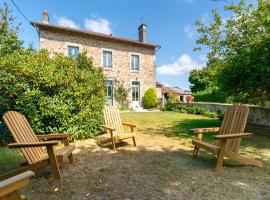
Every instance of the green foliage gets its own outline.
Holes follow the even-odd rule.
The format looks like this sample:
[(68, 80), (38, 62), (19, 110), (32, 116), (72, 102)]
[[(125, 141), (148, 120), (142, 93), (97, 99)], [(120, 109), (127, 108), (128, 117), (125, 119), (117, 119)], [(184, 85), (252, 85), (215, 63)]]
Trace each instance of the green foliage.
[[(270, 70), (270, 55), (269, 51), (270, 41), (270, 5), (269, 1), (258, 0), (255, 4), (247, 4), (246, 0), (242, 0), (233, 5), (229, 4), (224, 7), (225, 11), (230, 12), (231, 16), (226, 20), (222, 20), (217, 11), (213, 11), (213, 22), (210, 24), (206, 24), (201, 21), (197, 21), (197, 30), (200, 36), (197, 40), (197, 46), (194, 50), (199, 50), (204, 46), (209, 50), (207, 57), (208, 59), (207, 66), (201, 70), (195, 72), (191, 72), (190, 77), (190, 81), (192, 85), (192, 91), (197, 92), (207, 90), (212, 87), (216, 87), (222, 93), (227, 95), (226, 101), (230, 99), (230, 101), (248, 103), (262, 103), (270, 99), (270, 78), (269, 74)], [(211, 99), (212, 93), (209, 93)]]
[(215, 87), (210, 87), (206, 89), (205, 90), (194, 93), (193, 92), (194, 98), (194, 100), (197, 102), (217, 102), (224, 103), (228, 101), (227, 98), (227, 94), (220, 90), (219, 88)]
[(180, 100), (178, 95), (174, 93), (168, 93), (167, 100), (164, 106), (163, 110), (170, 111), (172, 111), (174, 107), (175, 102), (176, 103), (180, 103)]
[(158, 104), (156, 92), (154, 88), (149, 88), (145, 93), (143, 99), (143, 105), (146, 109), (155, 108), (156, 108)]
[(165, 104), (164, 110), (167, 111), (174, 111), (182, 113), (194, 114), (198, 115), (202, 115), (206, 117), (213, 118), (217, 118), (218, 116), (218, 114), (214, 112), (212, 112), (202, 107), (196, 105), (188, 104), (183, 104), (171, 103), (166, 106)]
[(4, 56), (0, 61), (0, 89), (1, 93), (0, 102), (0, 113), (1, 117), (7, 110), (16, 110), (26, 115), (33, 128), (37, 133), (52, 132), (57, 132), (68, 131), (72, 134), (73, 139), (81, 139), (94, 136), (100, 130), (103, 118), (102, 113), (104, 102), (104, 78), (101, 70), (93, 67), (91, 60), (88, 59), (84, 53), (73, 59), (60, 54), (51, 59), (46, 51), (34, 52), (28, 52), (23, 50)]
[(123, 82), (118, 82), (117, 81), (116, 86), (114, 90), (114, 96), (115, 100), (119, 103), (119, 106), (120, 108), (126, 110), (124, 109), (128, 108), (129, 104), (127, 98), (128, 98), (128, 94), (129, 90), (125, 88)]
[[(93, 67), (92, 61), (86, 57), (86, 53), (79, 54), (76, 58), (73, 59), (60, 54), (50, 57), (47, 51), (35, 52), (31, 47), (25, 50), (22, 46), (22, 42), (17, 37), (17, 27), (14, 26), (14, 19), (11, 15), (6, 4), (0, 10), (0, 39), (1, 39), (0, 52), (0, 117), (7, 111), (14, 110), (21, 112), (27, 117), (31, 125), (36, 133), (57, 132), (69, 131), (72, 135), (72, 139), (80, 139), (92, 137), (100, 131), (103, 120), (102, 110), (105, 102), (104, 79), (103, 73), (100, 68)], [(6, 134), (6, 129), (0, 124), (1, 137), (0, 139), (2, 143), (9, 139)]]

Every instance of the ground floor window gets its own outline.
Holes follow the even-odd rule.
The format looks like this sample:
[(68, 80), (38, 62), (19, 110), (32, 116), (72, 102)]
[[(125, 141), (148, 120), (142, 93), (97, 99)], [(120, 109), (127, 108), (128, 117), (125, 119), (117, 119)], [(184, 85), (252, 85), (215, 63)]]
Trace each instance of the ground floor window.
[(132, 101), (135, 102), (139, 102), (140, 96), (140, 83), (137, 81), (133, 81), (132, 84)]
[(113, 81), (111, 80), (107, 80), (105, 81), (106, 97), (106, 105), (111, 106), (113, 105)]

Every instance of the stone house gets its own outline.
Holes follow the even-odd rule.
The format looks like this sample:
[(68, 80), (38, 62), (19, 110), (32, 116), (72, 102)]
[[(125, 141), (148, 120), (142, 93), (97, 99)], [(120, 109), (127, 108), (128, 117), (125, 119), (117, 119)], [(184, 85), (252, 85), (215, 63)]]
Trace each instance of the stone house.
[(156, 89), (156, 69), (155, 58), (156, 50), (161, 47), (157, 45), (148, 43), (146, 40), (147, 25), (143, 24), (139, 27), (138, 32), (139, 36), (138, 40), (134, 40), (112, 35), (113, 34), (108, 35), (91, 31), (65, 27), (49, 23), (48, 11), (43, 11), (43, 20), (40, 22), (32, 22), (32, 25), (39, 30), (39, 37), (40, 49), (47, 49), (50, 54), (58, 53), (62, 53), (72, 57), (76, 56), (79, 52), (86, 51), (88, 57), (92, 59), (94, 66), (101, 67), (103, 68), (106, 79), (107, 105), (118, 105), (114, 97), (114, 93), (117, 83), (123, 83), (124, 87), (129, 90), (128, 100), (130, 107), (137, 108), (142, 105), (142, 98), (146, 90), (151, 87)]

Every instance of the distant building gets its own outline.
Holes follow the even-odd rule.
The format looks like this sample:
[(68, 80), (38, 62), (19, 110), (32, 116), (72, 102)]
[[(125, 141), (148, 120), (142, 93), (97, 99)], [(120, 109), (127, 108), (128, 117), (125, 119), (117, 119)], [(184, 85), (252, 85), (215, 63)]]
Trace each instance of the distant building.
[(164, 105), (168, 99), (168, 94), (171, 93), (175, 94), (179, 97), (179, 101), (185, 103), (190, 103), (192, 100), (193, 99), (192, 94), (190, 91), (185, 90), (178, 87), (172, 87), (166, 86), (158, 82), (156, 84), (157, 91), (157, 95), (159, 100), (159, 104)]

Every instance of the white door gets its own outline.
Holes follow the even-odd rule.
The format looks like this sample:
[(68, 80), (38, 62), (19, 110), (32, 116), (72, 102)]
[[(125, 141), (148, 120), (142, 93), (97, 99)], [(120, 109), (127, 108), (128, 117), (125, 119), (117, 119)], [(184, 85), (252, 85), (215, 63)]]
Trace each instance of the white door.
[(133, 81), (132, 84), (132, 107), (135, 108), (140, 107), (140, 83), (137, 81)]

